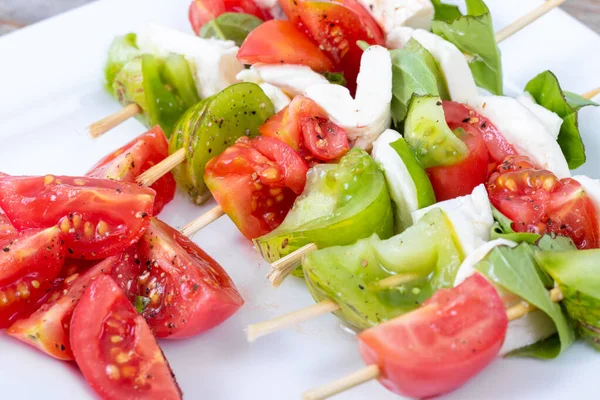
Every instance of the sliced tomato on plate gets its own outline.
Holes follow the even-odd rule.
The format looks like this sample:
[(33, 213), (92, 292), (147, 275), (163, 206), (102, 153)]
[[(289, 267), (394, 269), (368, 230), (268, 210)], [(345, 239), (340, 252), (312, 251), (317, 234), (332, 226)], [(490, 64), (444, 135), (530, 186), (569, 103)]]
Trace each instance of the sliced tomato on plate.
[(87, 381), (103, 400), (141, 399), (156, 400), (170, 399), (180, 399), (182, 395), (168, 363), (145, 320), (136, 310), (115, 282), (109, 276), (103, 275), (96, 278), (84, 292), (73, 314), (70, 333), (72, 349), (76, 362)]
[(34, 311), (39, 301), (52, 286), (54, 279), (58, 277), (64, 262), (66, 249), (62, 243), (60, 230), (56, 226), (40, 231), (26, 231), (0, 242), (0, 329), (7, 327), (16, 319), (27, 316)]
[(258, 238), (279, 226), (291, 208), (296, 198), (302, 191), (306, 182), (308, 167), (303, 159), (288, 145), (278, 140), (268, 137), (259, 137), (252, 140), (243, 136), (235, 144), (220, 155), (210, 160), (206, 167), (205, 182), (214, 197), (224, 211), (248, 239)]
[[(129, 182), (135, 182), (137, 177), (153, 166), (159, 163), (169, 156), (168, 143), (166, 136), (160, 127), (156, 126), (147, 132), (137, 137), (114, 152), (101, 159), (85, 176)], [(156, 197), (154, 202), (153, 215), (157, 215), (174, 197), (176, 189), (176, 184), (172, 175), (168, 173), (158, 180), (150, 187), (156, 191)]]
[(4, 212), (0, 207), (0, 241), (14, 236), (18, 233), (16, 229), (9, 220)]
[(427, 168), (426, 172), (431, 182), (437, 201), (442, 201), (470, 194), (475, 187), (486, 182), (488, 175), (489, 155), (484, 141), (479, 134), (475, 134), (470, 131), (459, 131), (455, 132), (458, 136), (467, 146), (469, 151), (469, 155), (461, 161), (453, 165)]
[(443, 107), (446, 121), (451, 130), (455, 130), (461, 128), (471, 134), (476, 135), (482, 138), (488, 151), (490, 157), (490, 161), (496, 164), (500, 163), (508, 156), (517, 154), (513, 147), (491, 122), (465, 105), (457, 102), (449, 101), (443, 101)]
[(247, 37), (240, 48), (237, 57), (240, 61), (246, 64), (264, 63), (269, 64), (293, 64), (306, 65), (318, 72), (330, 71), (333, 67), (331, 60), (319, 48), (315, 43), (304, 34), (292, 22), (281, 20), (272, 20), (264, 23), (253, 30)]
[(60, 228), (67, 250), (67, 257), (91, 259), (100, 259), (121, 253), (139, 239), (147, 227), (152, 216), (153, 205), (155, 194), (154, 190), (130, 183), (95, 178), (46, 175), (39, 177), (20, 177), (6, 176), (0, 177), (0, 207), (4, 209), (11, 222), (18, 230), (31, 229), (41, 229), (56, 225)]
[(120, 256), (113, 256), (97, 264), (86, 271), (72, 274), (53, 285), (47, 300), (40, 308), (27, 318), (19, 320), (8, 328), (7, 333), (20, 340), (37, 348), (46, 354), (61, 360), (74, 360), (70, 340), (70, 329), (73, 312), (85, 290), (98, 276), (111, 273), (113, 268), (117, 265), (129, 261)]
[(378, 365), (380, 372), (380, 382), (387, 388), (397, 394), (413, 398), (426, 398), (442, 394), (456, 389), (482, 370), (496, 357), (503, 343), (508, 325), (508, 320), (504, 306), (494, 287), (479, 274), (475, 274), (455, 288), (439, 290), (419, 309), (367, 330), (359, 335), (359, 350), (365, 363)]
[(243, 13), (253, 15), (264, 21), (270, 20), (273, 18), (269, 12), (261, 8), (252, 0), (195, 0), (190, 4), (189, 11), (189, 19), (195, 33), (198, 35), (203, 25), (227, 12)]
[(190, 337), (219, 325), (236, 312), (244, 303), (232, 280), (221, 266), (191, 241), (176, 230), (157, 219), (153, 219), (148, 230), (137, 245), (137, 254), (133, 256), (135, 263), (120, 264), (113, 271), (113, 276), (132, 302), (137, 301), (145, 306), (142, 313), (156, 337), (176, 339)]
[(327, 114), (312, 100), (303, 96), (296, 96), (289, 105), (268, 120), (264, 125), (259, 128), (261, 135), (277, 139), (287, 144), (309, 162), (318, 161), (332, 161), (341, 158), (349, 149), (348, 139), (345, 131), (329, 120)]
[(559, 179), (549, 171), (536, 169), (533, 163), (524, 156), (509, 156), (503, 163), (499, 165), (496, 171), (490, 178), (487, 188), (491, 202), (497, 209), (514, 222), (513, 229), (518, 232), (530, 232), (542, 234), (549, 232), (571, 238), (576, 246), (580, 249), (598, 248), (600, 244), (600, 236), (595, 208), (591, 200), (586, 193), (580, 183), (570, 178)]

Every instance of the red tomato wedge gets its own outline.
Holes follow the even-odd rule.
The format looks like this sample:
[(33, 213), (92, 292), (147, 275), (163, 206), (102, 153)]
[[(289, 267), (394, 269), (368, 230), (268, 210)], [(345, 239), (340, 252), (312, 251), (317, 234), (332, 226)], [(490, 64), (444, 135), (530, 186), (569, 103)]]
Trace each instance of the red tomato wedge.
[(345, 131), (329, 120), (327, 114), (312, 100), (303, 96), (296, 96), (289, 105), (268, 120), (264, 125), (259, 128), (261, 135), (280, 140), (287, 144), (309, 162), (316, 161), (332, 161), (341, 158), (349, 149), (348, 139)]
[(413, 398), (426, 398), (449, 392), (461, 386), (492, 362), (502, 346), (508, 325), (508, 319), (503, 304), (494, 287), (479, 274), (475, 274), (453, 289), (440, 289), (421, 308), (365, 331), (359, 335), (359, 351), (365, 363), (378, 365), (380, 372), (380, 382), (388, 389), (397, 394)]
[(306, 65), (318, 72), (330, 71), (333, 67), (331, 60), (320, 50), (318, 46), (305, 35), (291, 22), (280, 20), (272, 20), (264, 23), (256, 28), (247, 36), (240, 49), (237, 56), (240, 61), (246, 64), (264, 63), (269, 64), (295, 64)]
[[(138, 176), (153, 166), (159, 163), (169, 156), (168, 147), (168, 142), (164, 133), (160, 127), (156, 126), (147, 132), (139, 136), (109, 155), (100, 160), (86, 175), (93, 178), (110, 179), (128, 182), (135, 182)], [(156, 191), (153, 211), (153, 215), (157, 215), (174, 197), (176, 189), (176, 184), (172, 174), (166, 174), (150, 187)]]
[(480, 135), (465, 131), (462, 134), (458, 131), (461, 140), (468, 146), (469, 154), (465, 159), (454, 165), (433, 167), (425, 169), (431, 182), (437, 201), (442, 201), (470, 194), (475, 187), (486, 182), (488, 175), (489, 156), (484, 141)]
[(199, 34), (202, 26), (211, 20), (217, 18), (222, 14), (228, 12), (251, 14), (265, 21), (272, 19), (271, 13), (261, 8), (252, 0), (195, 0), (190, 4), (189, 11), (189, 19), (195, 33)]
[(18, 318), (25, 317), (34, 311), (39, 301), (51, 287), (54, 279), (58, 277), (64, 262), (66, 249), (61, 240), (60, 230), (55, 226), (41, 231), (30, 231), (22, 232), (16, 236), (0, 242), (0, 329), (5, 328)]
[(166, 359), (145, 320), (136, 310), (113, 280), (105, 274), (97, 278), (85, 291), (74, 311), (71, 326), (71, 343), (75, 360), (87, 381), (100, 397), (105, 400), (148, 400), (181, 399), (182, 394)]
[(140, 240), (137, 246), (136, 268), (132, 269), (130, 264), (122, 264), (113, 271), (113, 276), (133, 301), (139, 296), (145, 297), (147, 303), (142, 313), (156, 337), (163, 338), (177, 339), (190, 337), (215, 327), (225, 321), (241, 307), (244, 302), (231, 279), (221, 266), (191, 241), (176, 230), (157, 219), (153, 219), (147, 232)]
[(490, 157), (490, 161), (496, 164), (500, 163), (508, 156), (517, 154), (513, 147), (496, 128), (489, 120), (472, 110), (467, 106), (460, 103), (449, 101), (443, 101), (443, 107), (446, 121), (448, 125), (453, 131), (460, 128), (471, 134), (482, 138), (488, 151)]
[(244, 236), (250, 239), (264, 235), (279, 226), (291, 208), (296, 198), (304, 188), (308, 167), (302, 158), (287, 144), (269, 137), (259, 137), (252, 140), (243, 136), (235, 144), (220, 155), (210, 160), (206, 167), (205, 181), (213, 196), (225, 212), (233, 221)]
[(571, 238), (576, 246), (580, 249), (598, 248), (600, 244), (600, 236), (595, 208), (592, 202), (584, 190), (580, 183), (570, 178), (559, 179), (549, 171), (536, 169), (533, 163), (524, 156), (509, 156), (503, 163), (499, 165), (496, 171), (490, 178), (487, 188), (491, 202), (497, 209), (514, 222), (513, 229), (518, 232), (530, 232), (542, 234), (549, 232)]
[(0, 207), (0, 241), (14, 236), (18, 233), (16, 229), (9, 220), (4, 212)]
[(97, 264), (85, 272), (75, 273), (55, 283), (46, 302), (39, 309), (26, 319), (18, 320), (8, 328), (7, 333), (20, 340), (37, 348), (44, 353), (61, 360), (74, 360), (70, 340), (70, 328), (73, 312), (85, 290), (98, 276), (105, 274), (110, 274), (115, 266), (122, 263), (131, 262), (121, 256), (113, 256)]
[(13, 224), (18, 230), (31, 229), (41, 229), (56, 225), (60, 228), (68, 251), (67, 256), (72, 258), (101, 259), (120, 253), (136, 242), (146, 229), (151, 218), (155, 193), (152, 189), (141, 187), (137, 184), (85, 177), (72, 177), (48, 175), (44, 177), (0, 177), (0, 204)]

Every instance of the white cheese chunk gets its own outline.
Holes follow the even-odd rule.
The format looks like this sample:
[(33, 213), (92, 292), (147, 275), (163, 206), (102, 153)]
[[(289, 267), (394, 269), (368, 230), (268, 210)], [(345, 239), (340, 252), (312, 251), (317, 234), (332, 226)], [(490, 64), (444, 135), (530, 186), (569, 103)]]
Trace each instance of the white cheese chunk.
[(368, 150), (381, 133), (391, 126), (392, 71), (390, 54), (386, 48), (379, 46), (371, 46), (364, 52), (361, 60), (360, 71), (357, 78), (357, 87), (355, 99), (347, 89), (339, 85), (327, 84), (314, 85), (307, 88), (304, 94), (313, 100), (325, 110), (333, 122), (345, 129), (349, 139), (353, 146)]
[(389, 34), (395, 28), (405, 26), (429, 30), (434, 16), (434, 8), (430, 0), (358, 0), (366, 10), (368, 10), (375, 20), (382, 28), (385, 34)]
[(286, 107), (292, 101), (282, 90), (277, 87), (267, 83), (260, 83), (259, 85), (267, 96), (271, 101), (273, 103), (274, 107), (276, 113), (280, 111)]
[(440, 202), (412, 213), (414, 224), (430, 210), (434, 208), (440, 208), (445, 214), (453, 226), (457, 239), (461, 246), (464, 254), (467, 257), (490, 239), (490, 231), (494, 221), (490, 204), (486, 190), (483, 184), (476, 187), (471, 194), (453, 199)]
[(153, 24), (144, 26), (137, 34), (137, 44), (142, 52), (154, 54), (160, 57), (165, 57), (172, 53), (183, 55), (190, 65), (200, 98), (205, 98), (217, 93), (229, 86), (237, 82), (236, 75), (245, 68), (237, 59), (238, 48), (233, 41), (226, 41), (214, 39), (205, 39)]
[(525, 92), (518, 96), (517, 100), (523, 105), (542, 122), (548, 131), (555, 140), (557, 139), (560, 132), (560, 129), (563, 123), (563, 119), (557, 114), (536, 103), (534, 98), (527, 92)]
[(288, 95), (292, 97), (303, 94), (307, 88), (314, 85), (325, 84), (329, 84), (329, 81), (322, 75), (313, 71), (310, 67), (301, 65), (283, 64), (255, 64), (249, 69), (243, 71), (238, 74), (237, 79), (248, 82), (260, 83), (264, 82), (280, 88)]

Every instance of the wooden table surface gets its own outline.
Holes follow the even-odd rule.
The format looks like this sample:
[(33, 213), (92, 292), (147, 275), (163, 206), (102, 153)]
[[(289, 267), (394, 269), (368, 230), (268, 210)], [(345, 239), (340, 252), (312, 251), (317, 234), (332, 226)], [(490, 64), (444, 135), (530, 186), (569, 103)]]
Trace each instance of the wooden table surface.
[[(90, 0), (0, 0), (0, 35), (60, 13), (92, 1)], [(570, 0), (561, 7), (600, 34), (600, 0)]]

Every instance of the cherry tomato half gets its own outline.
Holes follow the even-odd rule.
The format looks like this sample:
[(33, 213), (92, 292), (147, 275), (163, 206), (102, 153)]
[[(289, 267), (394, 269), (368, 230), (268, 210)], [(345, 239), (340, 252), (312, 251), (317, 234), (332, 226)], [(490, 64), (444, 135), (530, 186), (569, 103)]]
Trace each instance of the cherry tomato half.
[(205, 181), (213, 196), (225, 212), (248, 239), (259, 237), (269, 232), (279, 226), (291, 208), (295, 199), (304, 189), (308, 167), (302, 158), (287, 144), (269, 137), (259, 137), (252, 140), (243, 136), (235, 144), (220, 155), (209, 161), (206, 168)]
[(67, 250), (67, 257), (91, 259), (100, 259), (121, 253), (139, 239), (147, 227), (152, 216), (152, 211), (155, 194), (154, 190), (131, 183), (84, 177), (72, 177), (48, 175), (44, 177), (16, 177), (8, 176), (0, 177), (0, 206), (18, 230), (31, 229), (41, 229), (56, 225), (60, 228)]
[(247, 37), (240, 48), (237, 57), (240, 61), (246, 64), (264, 63), (269, 64), (293, 64), (306, 65), (318, 72), (330, 71), (333, 67), (331, 60), (319, 48), (314, 42), (305, 35), (291, 22), (280, 20), (272, 20), (264, 23), (253, 30)]
[(13, 321), (18, 318), (25, 317), (35, 310), (39, 300), (45, 296), (47, 290), (51, 288), (53, 281), (59, 274), (63, 265), (66, 251), (65, 247), (62, 243), (60, 230), (56, 226), (40, 231), (26, 231), (0, 242), (0, 329), (5, 328)]
[[(164, 160), (169, 155), (167, 138), (160, 127), (156, 126), (147, 132), (139, 136), (109, 155), (100, 160), (85, 176), (129, 182), (135, 182), (137, 177), (148, 169)], [(176, 184), (172, 175), (168, 173), (158, 180), (150, 187), (156, 191), (156, 197), (154, 202), (153, 215), (157, 215), (174, 197), (176, 189)]]
[(195, 33), (198, 35), (203, 25), (212, 20), (227, 12), (243, 13), (253, 15), (264, 21), (270, 20), (273, 18), (269, 12), (263, 9), (259, 8), (257, 4), (252, 0), (195, 0), (190, 4), (189, 11), (189, 19)]
[(509, 156), (497, 169), (491, 177), (487, 186), (490, 200), (497, 209), (514, 222), (513, 229), (518, 232), (530, 232), (542, 234), (550, 232), (571, 238), (576, 246), (580, 249), (598, 248), (600, 244), (600, 236), (595, 208), (592, 202), (584, 190), (580, 183), (570, 178), (559, 179), (549, 171), (536, 169), (533, 163), (524, 156)]
[(181, 392), (168, 363), (144, 319), (135, 309), (115, 282), (109, 276), (101, 275), (85, 290), (73, 314), (70, 333), (72, 349), (76, 362), (90, 386), (105, 400), (138, 399), (158, 400), (169, 399), (181, 399)]
[(504, 306), (494, 287), (479, 274), (475, 274), (455, 288), (439, 290), (419, 309), (367, 330), (359, 335), (359, 349), (364, 362), (368, 364), (376, 364), (380, 370), (380, 382), (387, 388), (397, 394), (413, 398), (426, 398), (442, 394), (456, 389), (482, 370), (496, 357), (503, 343), (509, 321)]

